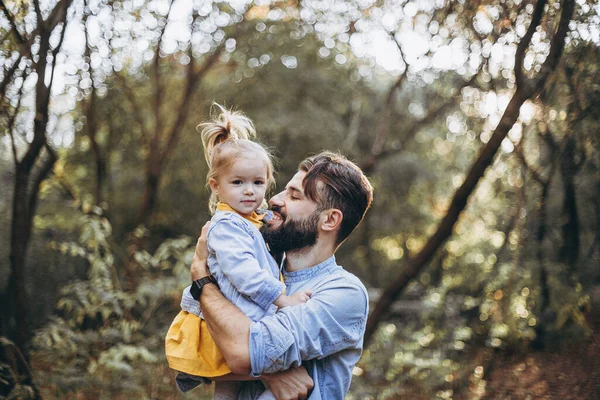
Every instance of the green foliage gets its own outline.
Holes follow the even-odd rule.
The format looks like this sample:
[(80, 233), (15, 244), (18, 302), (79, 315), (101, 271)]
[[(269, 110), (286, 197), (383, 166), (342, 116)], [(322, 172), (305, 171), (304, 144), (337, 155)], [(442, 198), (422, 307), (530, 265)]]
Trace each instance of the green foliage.
[[(163, 362), (162, 333), (148, 327), (160, 304), (178, 295), (185, 279), (181, 278), (194, 253), (190, 238), (167, 240), (152, 255), (146, 252), (138, 254), (138, 259), (148, 272), (152, 272), (151, 277), (143, 280), (134, 292), (124, 291), (120, 286), (115, 269), (111, 225), (101, 209), (97, 208), (81, 217), (81, 234), (77, 243), (51, 243), (50, 247), (72, 257), (84, 257), (88, 263), (87, 279), (75, 281), (63, 287), (56, 307), (58, 312), (36, 335), (34, 356), (40, 365), (37, 372), (42, 385), (51, 384), (56, 395), (87, 390), (98, 393), (126, 393), (137, 396), (143, 396), (146, 379), (144, 372), (147, 368)], [(109, 388), (104, 387), (108, 379), (114, 382)]]
[[(375, 141), (382, 138), (383, 146), (368, 174), (375, 188), (374, 206), (358, 229), (336, 253), (337, 260), (375, 290), (388, 284), (421, 249), (447, 210), (449, 201), (496, 125), (516, 83), (511, 63), (515, 47), (531, 17), (532, 3), (492, 0), (480, 2), (349, 1), (345, 2), (281, 2), (252, 4), (248, 15), (240, 4), (196, 2), (192, 24), (167, 15), (160, 2), (90, 2), (87, 9), (75, 4), (72, 23), (97, 31), (91, 38), (89, 57), (78, 54), (66, 42), (56, 60), (65, 73), (55, 78), (65, 86), (53, 92), (50, 142), (60, 154), (51, 179), (42, 183), (27, 273), (29, 293), (36, 293), (32, 308), (37, 320), (46, 323), (47, 303), (56, 304), (55, 313), (37, 334), (33, 359), (37, 378), (50, 397), (64, 398), (67, 392), (97, 394), (107, 398), (165, 398), (173, 395), (162, 351), (162, 339), (178, 307), (180, 290), (187, 284), (194, 240), (207, 218), (206, 167), (196, 125), (206, 119), (213, 100), (243, 110), (255, 123), (261, 140), (275, 151), (280, 189), (294, 173), (300, 160), (323, 149), (340, 150), (362, 166), (369, 164)], [(525, 351), (542, 331), (563, 339), (589, 333), (588, 316), (597, 306), (586, 293), (598, 283), (598, 189), (599, 153), (600, 50), (593, 33), (598, 24), (597, 4), (579, 0), (562, 63), (539, 98), (526, 103), (495, 161), (481, 181), (448, 242), (400, 297), (413, 304), (413, 312), (393, 310), (359, 363), (350, 398), (451, 398), (469, 384), (474, 399), (482, 393), (488, 369), (479, 352)], [(163, 168), (156, 211), (146, 229), (134, 226), (144, 186), (152, 133), (174, 122), (185, 86), (186, 69), (192, 59), (198, 68), (219, 45), (225, 45), (217, 62), (193, 88), (190, 113), (181, 129), (179, 141)], [(580, 166), (573, 179), (579, 215), (580, 257), (573, 265), (561, 260), (557, 249), (564, 245), (564, 180), (558, 161), (570, 158)], [(10, 189), (14, 177), (8, 119), (17, 105), (18, 84), (9, 85), (0, 122), (4, 135), (0, 155), (0, 181)], [(544, 60), (560, 9), (551, 5), (527, 53), (527, 75), (536, 71)], [(95, 208), (96, 162), (88, 112), (92, 104), (98, 128), (95, 139), (107, 164), (103, 202)], [(140, 283), (134, 288), (121, 286), (131, 237), (143, 239), (145, 245), (133, 255)], [(1, 14), (2, 59), (15, 58), (16, 37), (8, 32), (10, 25)], [(169, 28), (190, 26), (190, 36), (166, 37), (160, 50), (156, 48), (165, 21)], [(0, 221), (9, 228), (12, 192), (5, 189), (0, 195)], [(23, 151), (31, 127), (17, 119), (13, 132), (18, 151)], [(28, 13), (29, 2), (8, 5), (19, 26)], [(384, 49), (397, 66), (385, 65), (382, 55), (368, 52), (387, 41), (393, 46)], [(9, 259), (8, 228), (0, 232), (0, 257)], [(0, 263), (0, 290), (6, 286), (9, 266)], [(543, 188), (531, 171), (550, 182), (546, 199), (542, 199)], [(23, 114), (31, 111), (29, 97), (23, 98)], [(412, 38), (422, 35), (422, 48), (413, 47)], [(574, 150), (566, 151), (566, 138), (575, 139)], [(453, 60), (451, 69), (439, 65), (439, 60)], [(395, 39), (407, 51), (396, 55)], [(541, 279), (542, 264), (549, 274), (546, 284)], [(515, 153), (520, 142), (525, 162)], [(85, 216), (73, 212), (73, 205), (84, 210)], [(548, 145), (550, 132), (558, 146)], [(0, 364), (0, 380), (8, 372)], [(390, 92), (406, 70), (405, 79)], [(168, 139), (161, 135), (158, 140), (163, 147)], [(160, 92), (163, 106), (154, 104)], [(541, 225), (546, 235), (538, 240)]]

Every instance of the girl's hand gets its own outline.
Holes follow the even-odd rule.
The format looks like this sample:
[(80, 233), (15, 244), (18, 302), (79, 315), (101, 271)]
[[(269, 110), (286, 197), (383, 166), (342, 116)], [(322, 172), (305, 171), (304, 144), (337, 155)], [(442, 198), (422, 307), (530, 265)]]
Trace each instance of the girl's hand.
[(313, 293), (309, 290), (305, 290), (297, 292), (290, 296), (283, 294), (278, 297), (274, 303), (279, 308), (291, 306), (306, 303)]

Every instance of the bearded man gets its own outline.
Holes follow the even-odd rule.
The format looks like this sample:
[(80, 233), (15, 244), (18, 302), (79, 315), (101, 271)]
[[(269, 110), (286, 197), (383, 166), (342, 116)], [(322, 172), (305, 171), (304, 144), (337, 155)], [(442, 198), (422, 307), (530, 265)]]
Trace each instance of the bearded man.
[[(343, 399), (350, 387), (352, 371), (362, 352), (363, 339), (368, 311), (368, 298), (366, 289), (359, 279), (336, 263), (335, 252), (362, 220), (372, 201), (373, 189), (366, 177), (356, 165), (339, 154), (324, 152), (301, 161), (298, 171), (282, 191), (269, 201), (274, 217), (262, 229), (263, 237), (273, 253), (283, 253), (282, 272), (286, 288), (286, 293), (290, 295), (298, 291), (311, 291), (311, 298), (304, 304), (282, 308), (275, 314), (254, 322), (226, 299), (210, 281), (207, 265), (206, 225), (199, 240), (191, 268), (192, 281), (204, 281), (199, 297), (202, 312), (211, 334), (233, 373), (225, 378), (246, 380), (237, 399), (258, 399), (268, 385), (277, 399)], [(184, 293), (184, 302), (192, 300)]]

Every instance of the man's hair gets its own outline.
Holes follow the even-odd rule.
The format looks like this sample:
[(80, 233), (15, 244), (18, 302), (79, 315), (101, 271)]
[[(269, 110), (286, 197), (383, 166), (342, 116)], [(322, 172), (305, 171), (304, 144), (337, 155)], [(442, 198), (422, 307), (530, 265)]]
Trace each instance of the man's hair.
[[(335, 208), (341, 211), (343, 215), (341, 226), (337, 236), (337, 244), (341, 244), (345, 240), (361, 221), (369, 208), (373, 198), (373, 189), (370, 183), (359, 167), (342, 155), (330, 152), (323, 152), (306, 159), (299, 164), (299, 170), (307, 173), (303, 180), (303, 191), (309, 199), (316, 202), (319, 206), (319, 210)], [(319, 189), (318, 182), (323, 184)]]

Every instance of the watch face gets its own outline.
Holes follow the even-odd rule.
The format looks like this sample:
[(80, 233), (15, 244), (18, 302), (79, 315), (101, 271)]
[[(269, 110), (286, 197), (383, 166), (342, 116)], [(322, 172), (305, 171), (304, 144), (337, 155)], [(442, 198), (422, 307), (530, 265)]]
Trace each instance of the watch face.
[(201, 288), (198, 286), (197, 281), (193, 281), (191, 286), (190, 289), (190, 293), (192, 297), (196, 300), (200, 300), (199, 299), (201, 292)]

